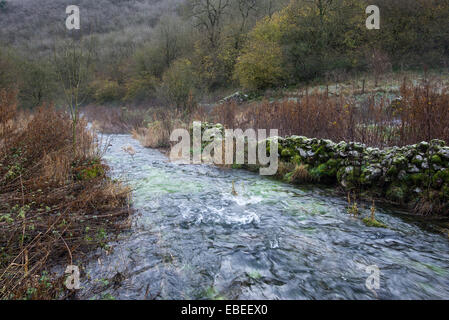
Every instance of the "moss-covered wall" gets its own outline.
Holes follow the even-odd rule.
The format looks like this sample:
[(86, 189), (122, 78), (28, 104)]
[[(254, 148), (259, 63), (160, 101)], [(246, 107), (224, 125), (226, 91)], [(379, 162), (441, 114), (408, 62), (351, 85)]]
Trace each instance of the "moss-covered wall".
[(292, 136), (279, 139), (279, 155), (282, 162), (307, 165), (306, 167), (312, 178), (316, 181), (326, 183), (337, 183), (346, 190), (361, 190), (371, 192), (374, 196), (383, 197), (399, 204), (415, 205), (419, 201), (426, 202), (434, 213), (447, 213), (449, 201), (449, 147), (445, 146), (444, 141), (436, 140), (403, 147), (394, 147), (381, 150), (377, 148), (370, 148), (362, 144), (341, 142), (337, 144), (329, 140), (321, 139), (311, 139), (299, 136)]
[[(393, 202), (410, 207), (418, 207), (427, 213), (442, 214), (449, 215), (449, 148), (444, 141), (436, 140), (403, 147), (395, 147), (382, 149), (366, 147), (364, 144), (343, 142), (337, 143), (324, 139), (307, 138), (302, 136), (292, 136), (278, 139), (279, 143), (278, 149), (280, 162), (277, 177), (292, 183), (312, 182), (339, 185), (346, 191), (353, 191), (362, 192), (370, 196), (386, 199)], [(213, 128), (223, 131), (223, 125), (203, 123), (202, 130)]]

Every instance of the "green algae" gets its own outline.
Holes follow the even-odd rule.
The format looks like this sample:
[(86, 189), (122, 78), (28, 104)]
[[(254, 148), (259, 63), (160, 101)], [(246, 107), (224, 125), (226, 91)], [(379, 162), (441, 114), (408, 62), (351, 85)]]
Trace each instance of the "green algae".
[(385, 224), (369, 217), (365, 218), (361, 221), (368, 227), (379, 228), (389, 228)]

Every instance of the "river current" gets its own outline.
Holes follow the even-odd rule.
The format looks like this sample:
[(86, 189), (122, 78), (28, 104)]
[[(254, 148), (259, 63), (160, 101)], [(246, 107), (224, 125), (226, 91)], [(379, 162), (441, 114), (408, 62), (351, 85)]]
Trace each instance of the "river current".
[[(449, 236), (437, 231), (430, 224), (392, 208), (379, 206), (375, 217), (388, 225), (388, 229), (370, 228), (347, 213), (347, 201), (333, 190), (316, 187), (297, 187), (241, 170), (222, 169), (205, 165), (184, 165), (172, 163), (159, 151), (144, 148), (128, 135), (107, 135), (109, 145), (105, 157), (114, 177), (125, 180), (133, 189), (133, 206), (135, 210), (131, 230), (123, 233), (116, 242), (110, 243), (110, 254), (100, 249), (86, 266), (79, 297), (83, 299), (361, 299), (449, 299)], [(373, 286), (371, 270), (379, 270), (379, 287)], [(361, 215), (369, 215), (369, 204), (361, 205)], [(133, 157), (122, 150), (130, 145), (136, 152)], [(233, 180), (238, 196), (231, 194)]]

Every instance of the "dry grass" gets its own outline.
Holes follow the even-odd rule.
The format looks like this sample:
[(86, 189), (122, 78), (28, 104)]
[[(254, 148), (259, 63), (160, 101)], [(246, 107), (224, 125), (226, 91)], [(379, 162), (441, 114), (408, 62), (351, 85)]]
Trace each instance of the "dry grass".
[(286, 174), (290, 173), (293, 169), (294, 170), (295, 165), (293, 163), (287, 162), (279, 161), (278, 168), (276, 175), (276, 176), (280, 178), (284, 178)]
[(142, 107), (131, 108), (123, 107), (122, 108), (116, 107), (90, 105), (82, 108), (82, 113), (88, 121), (90, 121), (95, 129), (107, 134), (117, 134), (128, 133), (132, 130), (142, 127), (147, 116), (147, 110)]
[(144, 128), (133, 129), (131, 132), (134, 139), (138, 140), (144, 147), (153, 148), (161, 148), (168, 147), (169, 145), (170, 132), (166, 125), (165, 125), (160, 121), (155, 121), (148, 125), (148, 127)]
[(194, 121), (207, 121), (210, 117), (206, 109), (197, 107), (193, 113), (186, 114), (174, 109), (158, 108), (148, 109), (145, 127), (135, 128), (131, 130), (133, 137), (140, 142), (143, 146), (151, 148), (166, 148), (170, 147), (170, 134), (175, 129), (189, 129), (190, 124)]
[(297, 164), (294, 169), (290, 178), (290, 181), (294, 183), (304, 183), (311, 182), (314, 180), (310, 173), (309, 173), (307, 165), (301, 164)]
[(0, 299), (46, 299), (64, 296), (64, 291), (60, 291), (62, 282), (52, 279), (51, 283), (42, 281), (42, 275), (58, 264), (66, 265), (71, 264), (91, 247), (98, 246), (99, 242), (106, 241), (105, 236), (118, 230), (129, 215), (128, 201), (130, 190), (119, 183), (112, 182), (107, 176), (108, 167), (102, 163), (101, 156), (95, 136), (86, 129), (86, 123), (81, 121), (77, 128), (78, 142), (74, 151), (72, 146), (71, 121), (65, 113), (56, 111), (51, 107), (42, 107), (26, 120), (16, 112), (15, 93), (0, 93)]

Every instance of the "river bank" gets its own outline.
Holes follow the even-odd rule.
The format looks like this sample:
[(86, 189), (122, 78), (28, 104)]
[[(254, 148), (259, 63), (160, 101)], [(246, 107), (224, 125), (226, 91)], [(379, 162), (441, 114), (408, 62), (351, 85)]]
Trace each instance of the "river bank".
[(76, 144), (73, 135), (73, 122), (67, 114), (49, 107), (41, 107), (31, 114), (22, 112), (16, 108), (15, 92), (0, 91), (0, 300), (21, 299), (39, 300), (44, 299), (60, 299), (74, 294), (64, 286), (65, 277), (64, 272), (68, 266), (77, 266), (84, 257), (97, 248), (107, 248), (107, 242), (111, 240), (127, 226), (131, 211), (129, 203), (131, 189), (119, 181), (112, 179), (108, 173), (110, 169), (104, 162), (96, 135), (87, 128), (87, 123), (83, 120), (79, 121), (76, 127)]

